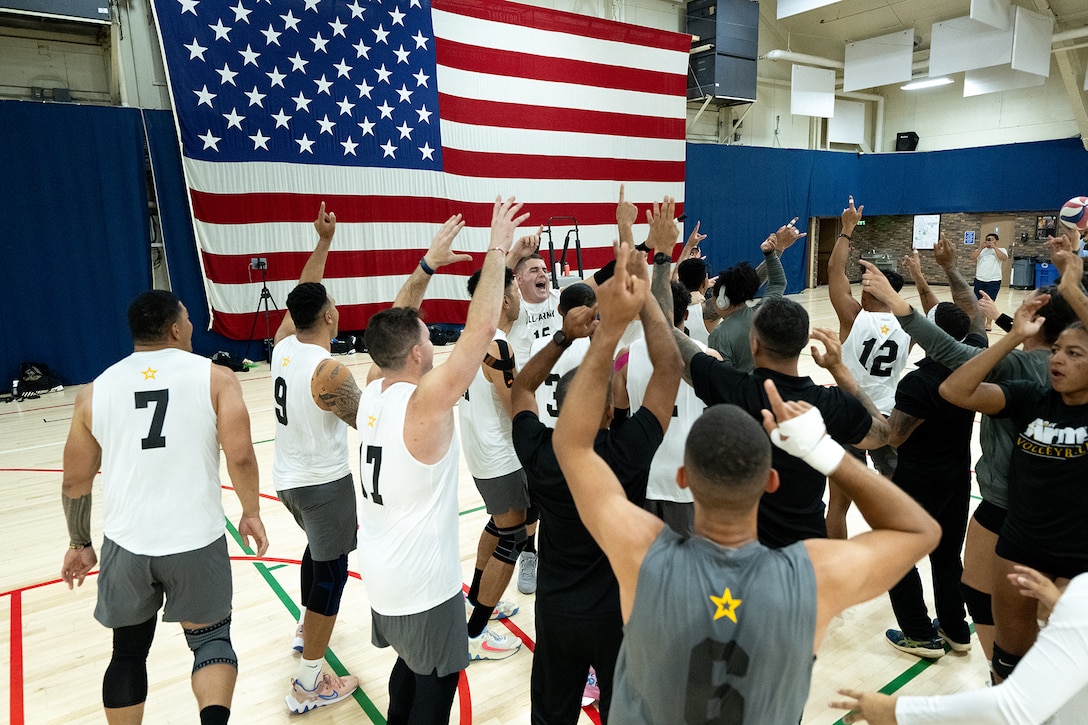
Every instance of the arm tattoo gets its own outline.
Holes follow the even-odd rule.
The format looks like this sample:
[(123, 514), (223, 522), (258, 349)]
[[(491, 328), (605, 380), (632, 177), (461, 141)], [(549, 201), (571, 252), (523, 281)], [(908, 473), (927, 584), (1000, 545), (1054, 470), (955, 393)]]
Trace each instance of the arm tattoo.
[[(334, 380), (342, 374), (346, 372), (346, 377), (333, 392), (322, 392), (319, 397), (323, 404), (338, 417), (350, 426), (355, 427), (358, 408), (361, 392), (352, 375), (342, 366), (338, 364), (330, 377)], [(323, 361), (318, 368), (319, 373), (324, 363)]]
[(702, 352), (698, 345), (680, 330), (672, 327), (672, 333), (680, 351), (684, 366), (682, 377), (685, 382), (692, 385), (691, 370), (691, 362), (695, 355)]
[(670, 273), (671, 275), (670, 265), (660, 264), (655, 263), (653, 266), (651, 289), (653, 295), (664, 313), (666, 320), (670, 322), (674, 319), (673, 314), (673, 306)]
[(90, 525), (92, 494), (88, 493), (83, 496), (74, 499), (62, 494), (62, 504), (67, 524), (71, 545), (82, 545), (91, 541)]

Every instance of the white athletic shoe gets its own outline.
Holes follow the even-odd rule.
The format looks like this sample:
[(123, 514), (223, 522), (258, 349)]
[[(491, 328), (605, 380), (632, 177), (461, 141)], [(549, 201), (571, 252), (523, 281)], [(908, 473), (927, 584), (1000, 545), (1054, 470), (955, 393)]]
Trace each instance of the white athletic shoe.
[[(514, 616), (519, 611), (519, 607), (516, 603), (505, 600), (500, 600), (496, 605), (488, 619), (495, 620), (502, 620)], [(466, 616), (471, 617), (475, 608), (466, 595), (465, 600)]]
[(301, 714), (320, 707), (334, 704), (350, 697), (358, 686), (358, 677), (352, 676), (337, 677), (325, 671), (318, 679), (316, 687), (312, 690), (305, 689), (296, 679), (292, 679), (291, 690), (285, 698), (287, 708), (292, 712)]
[(518, 590), (523, 594), (532, 594), (536, 592), (537, 586), (537, 564), (538, 560), (536, 552), (521, 552), (519, 559), (518, 584)]
[(499, 660), (507, 658), (516, 653), (521, 648), (521, 641), (513, 635), (502, 635), (492, 631), (486, 626), (483, 631), (476, 637), (469, 637), (468, 644), (470, 660)]

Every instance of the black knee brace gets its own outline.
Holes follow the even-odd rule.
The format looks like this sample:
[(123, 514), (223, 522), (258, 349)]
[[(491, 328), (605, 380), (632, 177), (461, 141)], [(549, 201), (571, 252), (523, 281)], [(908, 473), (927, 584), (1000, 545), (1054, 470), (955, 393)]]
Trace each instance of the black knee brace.
[(142, 704), (146, 699), (148, 686), (147, 679), (146, 660), (153, 640), (157, 617), (152, 616), (148, 621), (137, 625), (115, 628), (113, 632), (113, 652), (111, 661), (104, 675), (102, 689), (103, 704), (107, 708), (119, 708)]
[(960, 585), (961, 595), (973, 622), (977, 625), (994, 625), (994, 621), (992, 609), (992, 596), (961, 582)]
[(993, 646), (993, 657), (991, 667), (994, 673), (1003, 679), (1007, 679), (1011, 674), (1023, 656), (1010, 654), (1002, 648), (995, 642)]
[(527, 535), (524, 523), (515, 527), (499, 529), (498, 542), (492, 556), (502, 562), (512, 565), (516, 562), (527, 541)]
[(500, 537), (500, 530), (497, 526), (495, 522), (493, 517), (490, 517), (487, 523), (486, 523), (484, 531), (490, 535), (496, 538)]
[(197, 629), (183, 629), (188, 646), (194, 654), (194, 660), (193, 673), (208, 665), (217, 664), (228, 664), (237, 668), (237, 658), (230, 639), (230, 626), (231, 618), (229, 616), (217, 623)]
[(308, 610), (326, 616), (335, 616), (338, 612), (342, 596), (348, 577), (348, 555), (342, 555), (336, 559), (329, 561), (312, 561), (314, 572), (314, 583), (310, 591), (306, 606)]

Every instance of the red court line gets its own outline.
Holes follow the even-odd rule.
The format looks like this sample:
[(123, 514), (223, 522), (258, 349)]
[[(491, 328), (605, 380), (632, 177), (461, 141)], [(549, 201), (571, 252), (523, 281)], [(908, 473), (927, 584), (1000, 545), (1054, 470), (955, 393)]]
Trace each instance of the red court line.
[(11, 725), (24, 725), (23, 661), (22, 622), (22, 605), (20, 592), (16, 592), (11, 595), (10, 608), (10, 672), (9, 695), (10, 710), (9, 714)]
[(74, 403), (69, 403), (65, 404), (61, 404), (50, 406), (46, 406), (24, 410), (17, 410), (0, 413), (0, 416), (3, 416), (17, 414), (36, 413), (37, 411), (57, 408), (70, 407), (74, 407)]
[(63, 473), (63, 469), (54, 469), (32, 468), (0, 468), (0, 472), (40, 472)]
[(470, 692), (466, 669), (461, 671), (458, 682), (458, 694), (460, 714), (460, 725), (471, 725), (472, 721), (472, 712)]
[[(269, 494), (262, 493), (258, 493), (259, 497), (279, 502), (281, 500), (277, 497)], [(222, 490), (235, 491), (235, 488), (225, 485), (221, 485)], [(300, 563), (299, 561), (294, 563)]]

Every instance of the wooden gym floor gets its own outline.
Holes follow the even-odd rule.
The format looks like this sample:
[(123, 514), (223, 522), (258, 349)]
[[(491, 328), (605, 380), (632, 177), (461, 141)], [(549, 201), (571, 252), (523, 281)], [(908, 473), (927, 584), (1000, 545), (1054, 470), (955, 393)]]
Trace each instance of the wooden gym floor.
[[(33, 400), (0, 406), (0, 533), (4, 564), (0, 576), (0, 675), (9, 685), (0, 699), (11, 723), (102, 723), (101, 678), (110, 657), (111, 633), (92, 618), (97, 582), (92, 574), (82, 588), (70, 592), (57, 576), (68, 539), (60, 503), (62, 455), (77, 386)], [(395, 658), (391, 649), (379, 650), (370, 645), (369, 607), (365, 587), (356, 579), (349, 581), (329, 650), (329, 667), (359, 676), (362, 685), (354, 700), (295, 717), (286, 710), (283, 700), (299, 662), (290, 647), (298, 610), (298, 562), (305, 546), (304, 535), (275, 497), (270, 477), (274, 419), (268, 366), (239, 375), (252, 421), (253, 440), (262, 471), (262, 514), (272, 546), (260, 561), (241, 545), (234, 528), (240, 508), (231, 490), (223, 492), (235, 587), (232, 636), (241, 664), (232, 710), (232, 723), (286, 723), (303, 716), (308, 723), (385, 722), (387, 678)], [(978, 644), (969, 654), (950, 654), (932, 663), (893, 650), (883, 642), (883, 631), (896, 625), (886, 596), (849, 610), (831, 626), (816, 661), (803, 724), (824, 725), (837, 722), (842, 714), (825, 706), (840, 686), (918, 694), (946, 693), (983, 687), (989, 675)], [(507, 626), (526, 643), (521, 652), (504, 661), (472, 663), (462, 679), (450, 722), (466, 725), (525, 725), (529, 724), (529, 677), (535, 628), (532, 597), (519, 594), (513, 581), (505, 594), (522, 608)], [(160, 623), (148, 663), (149, 687), (145, 721), (151, 723), (192, 723), (197, 717), (189, 683), (191, 657), (178, 626)], [(466, 583), (470, 581), (478, 536), (487, 518), (478, 494), (463, 464), (459, 493), (461, 561)], [(792, 297), (808, 307), (814, 326), (838, 328), (824, 287)], [(363, 384), (370, 365), (369, 355), (357, 354), (339, 357)], [(831, 378), (804, 352), (801, 370), (823, 384)], [(1026, 293), (1003, 288), (998, 306), (1011, 312)], [(96, 504), (91, 522), (96, 546), (101, 543), (101, 503)], [(851, 510), (851, 534), (865, 529), (861, 516)], [(579, 722), (600, 722), (595, 709), (589, 707)], [(440, 363), (452, 348), (437, 348), (436, 363)], [(928, 563), (920, 563), (928, 594)], [(353, 452), (358, 447), (354, 429), (349, 434)], [(947, 288), (937, 287), (941, 299), (950, 299)], [(353, 453), (352, 467), (358, 482), (358, 460)], [(917, 347), (911, 354), (912, 363), (923, 355)], [(662, 622), (663, 636), (668, 636), (668, 622)], [(229, 484), (224, 465), (222, 481)]]

